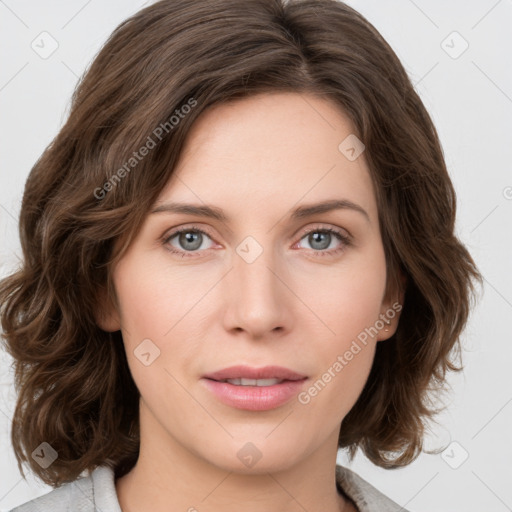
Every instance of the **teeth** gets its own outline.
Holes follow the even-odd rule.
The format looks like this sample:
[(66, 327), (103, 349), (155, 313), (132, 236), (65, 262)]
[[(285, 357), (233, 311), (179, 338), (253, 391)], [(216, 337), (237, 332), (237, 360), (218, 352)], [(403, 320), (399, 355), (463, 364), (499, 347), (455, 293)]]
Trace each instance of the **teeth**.
[(275, 378), (263, 379), (257, 379), (237, 378), (232, 379), (228, 379), (225, 381), (233, 385), (252, 386), (262, 386), (260, 387), (276, 385), (280, 383), (284, 380)]

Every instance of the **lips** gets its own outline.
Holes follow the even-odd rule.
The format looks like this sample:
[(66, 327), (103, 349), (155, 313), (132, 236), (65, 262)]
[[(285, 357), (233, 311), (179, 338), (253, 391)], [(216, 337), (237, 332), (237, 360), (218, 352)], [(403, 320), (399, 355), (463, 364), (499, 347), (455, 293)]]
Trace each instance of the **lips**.
[(305, 379), (306, 376), (284, 367), (278, 366), (268, 366), (260, 368), (255, 368), (242, 365), (237, 365), (214, 372), (203, 376), (204, 378), (220, 382), (225, 382), (232, 379), (246, 379), (246, 385), (250, 385), (249, 381), (271, 379), (276, 379), (279, 381), (296, 381)]
[(261, 368), (253, 368), (246, 366), (235, 366), (205, 375), (201, 380), (202, 385), (221, 402), (233, 408), (251, 411), (265, 411), (277, 408), (291, 401), (301, 390), (306, 385), (307, 377), (287, 368), (276, 366), (269, 366)]
[(264, 411), (274, 409), (287, 403), (303, 388), (308, 378), (302, 374), (281, 366), (268, 366), (260, 368), (255, 368), (239, 365), (223, 369), (203, 376), (201, 380), (202, 385), (221, 402), (231, 407), (251, 411)]

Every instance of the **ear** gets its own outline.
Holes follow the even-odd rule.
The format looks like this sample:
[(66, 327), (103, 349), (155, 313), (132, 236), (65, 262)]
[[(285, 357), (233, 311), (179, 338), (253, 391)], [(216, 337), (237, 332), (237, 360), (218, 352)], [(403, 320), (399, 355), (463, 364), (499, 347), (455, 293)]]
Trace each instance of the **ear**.
[(401, 270), (399, 272), (399, 283), (395, 287), (395, 291), (386, 290), (386, 294), (381, 306), (381, 313), (379, 316), (380, 321), (375, 322), (379, 328), (379, 332), (377, 336), (377, 341), (383, 341), (392, 337), (396, 332), (398, 325), (401, 311), (402, 311), (404, 303), (405, 292), (407, 285), (407, 278)]
[(113, 303), (109, 296), (108, 292), (106, 288), (101, 288), (98, 293), (95, 314), (96, 323), (101, 329), (107, 332), (114, 332), (121, 329), (121, 323), (117, 305)]

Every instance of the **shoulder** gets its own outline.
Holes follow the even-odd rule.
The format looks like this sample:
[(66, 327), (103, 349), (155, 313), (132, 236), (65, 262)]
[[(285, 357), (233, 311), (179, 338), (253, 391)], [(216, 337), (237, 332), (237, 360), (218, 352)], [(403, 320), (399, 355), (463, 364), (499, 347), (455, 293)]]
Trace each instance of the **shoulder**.
[(10, 512), (94, 512), (98, 510), (105, 512), (121, 512), (115, 489), (113, 469), (106, 466), (99, 466), (91, 473), (54, 489), (45, 495), (36, 498), (11, 510)]
[(409, 512), (389, 498), (352, 470), (340, 465), (336, 465), (336, 480), (338, 485), (348, 497), (352, 499), (357, 506), (360, 512)]

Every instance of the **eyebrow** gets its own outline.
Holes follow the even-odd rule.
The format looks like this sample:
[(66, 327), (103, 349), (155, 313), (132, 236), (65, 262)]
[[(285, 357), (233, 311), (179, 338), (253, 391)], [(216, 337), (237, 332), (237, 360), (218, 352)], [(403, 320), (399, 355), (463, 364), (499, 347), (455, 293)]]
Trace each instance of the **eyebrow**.
[[(359, 205), (347, 199), (335, 199), (313, 204), (299, 206), (291, 212), (290, 217), (293, 221), (309, 217), (314, 215), (328, 212), (336, 210), (350, 210), (358, 212), (364, 216), (370, 224), (370, 218), (367, 212)], [(153, 214), (164, 212), (169, 213), (178, 213), (187, 214), (216, 219), (222, 222), (229, 222), (229, 217), (224, 213), (222, 209), (214, 206), (169, 202), (157, 206), (150, 211)]]

